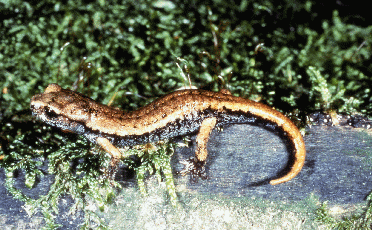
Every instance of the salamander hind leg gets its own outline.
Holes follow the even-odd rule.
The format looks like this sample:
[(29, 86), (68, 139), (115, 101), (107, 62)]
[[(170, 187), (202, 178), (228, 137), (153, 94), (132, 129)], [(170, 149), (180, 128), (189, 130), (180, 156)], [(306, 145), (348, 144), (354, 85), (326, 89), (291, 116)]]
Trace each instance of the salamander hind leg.
[(118, 165), (120, 161), (121, 156), (121, 152), (114, 146), (110, 142), (107, 138), (104, 138), (100, 137), (96, 139), (97, 143), (107, 152), (112, 156), (109, 168), (108, 167), (107, 177), (113, 179), (115, 178), (116, 173), (118, 169)]
[(205, 170), (205, 164), (208, 154), (207, 149), (207, 145), (211, 131), (215, 127), (217, 119), (214, 117), (204, 119), (200, 127), (200, 129), (196, 139), (196, 145), (197, 143), (195, 154), (195, 158), (193, 157), (188, 160), (180, 162), (185, 165), (184, 169), (180, 172), (182, 176), (190, 173), (193, 181), (196, 181), (198, 177), (205, 179), (207, 178)]

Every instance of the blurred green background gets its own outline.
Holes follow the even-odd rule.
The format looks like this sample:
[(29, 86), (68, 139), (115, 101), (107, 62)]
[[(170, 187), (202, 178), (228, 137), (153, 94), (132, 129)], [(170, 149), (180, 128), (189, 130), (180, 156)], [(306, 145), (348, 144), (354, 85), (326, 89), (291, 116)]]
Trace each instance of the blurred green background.
[(76, 89), (106, 104), (116, 91), (115, 105), (127, 109), (132, 109), (148, 102), (141, 97), (157, 97), (189, 84), (182, 76), (181, 71), (190, 75), (193, 86), (214, 90), (227, 87), (236, 95), (260, 100), (285, 112), (297, 109), (304, 112), (320, 109), (371, 114), (371, 54), (372, 28), (368, 23), (368, 18), (359, 11), (353, 12), (352, 7), (361, 7), (355, 1), (322, 3), (314, 1), (297, 1), (293, 0), (271, 1), (163, 1), (44, 1), (37, 2), (1, 0), (0, 11), (2, 17), (0, 53), (0, 69), (1, 95), (0, 116), (4, 118), (27, 108), (31, 96), (42, 91), (50, 83), (57, 83), (64, 87), (71, 87), (83, 76)]

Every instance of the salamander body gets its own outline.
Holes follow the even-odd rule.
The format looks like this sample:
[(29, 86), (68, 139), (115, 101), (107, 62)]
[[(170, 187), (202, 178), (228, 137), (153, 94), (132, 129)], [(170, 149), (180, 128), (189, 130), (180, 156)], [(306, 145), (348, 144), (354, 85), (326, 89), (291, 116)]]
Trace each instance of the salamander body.
[(34, 115), (47, 124), (74, 132), (84, 136), (92, 142), (101, 146), (116, 159), (120, 159), (121, 154), (117, 147), (130, 146), (172, 138), (189, 134), (197, 133), (196, 141), (197, 145), (195, 155), (197, 165), (204, 165), (207, 158), (207, 144), (212, 128), (227, 124), (248, 123), (253, 124), (257, 123), (268, 124), (282, 130), (292, 145), (294, 161), (290, 171), (283, 177), (269, 181), (273, 185), (288, 181), (295, 177), (301, 170), (304, 164), (306, 153), (304, 141), (298, 129), (293, 122), (281, 113), (263, 104), (242, 98), (233, 96), (228, 93), (215, 92), (200, 90), (183, 90), (174, 92), (160, 98), (140, 109), (127, 113), (109, 106), (103, 105), (79, 93), (62, 88), (56, 84), (50, 84), (43, 94), (38, 94), (31, 98), (31, 109)]

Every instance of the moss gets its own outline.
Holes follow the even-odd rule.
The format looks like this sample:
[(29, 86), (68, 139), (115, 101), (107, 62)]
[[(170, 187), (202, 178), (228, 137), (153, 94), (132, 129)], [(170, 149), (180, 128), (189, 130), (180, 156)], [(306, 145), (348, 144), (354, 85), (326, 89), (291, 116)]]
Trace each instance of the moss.
[(345, 216), (340, 220), (336, 218), (329, 214), (329, 211), (326, 203), (323, 203), (316, 211), (317, 216), (316, 219), (318, 221), (326, 224), (332, 229), (343, 229), (347, 230), (356, 229), (356, 230), (361, 229), (370, 229), (372, 226), (372, 203), (371, 205), (372, 197), (372, 192), (367, 198), (368, 203), (367, 206), (363, 212), (364, 213), (358, 214), (354, 214), (350, 216)]

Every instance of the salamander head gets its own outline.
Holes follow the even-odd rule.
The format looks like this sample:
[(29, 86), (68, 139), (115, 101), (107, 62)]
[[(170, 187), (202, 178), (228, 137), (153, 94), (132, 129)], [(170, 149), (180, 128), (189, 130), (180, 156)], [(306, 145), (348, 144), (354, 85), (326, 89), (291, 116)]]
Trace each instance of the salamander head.
[(85, 123), (90, 117), (89, 104), (91, 99), (73, 91), (67, 90), (62, 88), (56, 84), (50, 84), (46, 89), (44, 93), (35, 95), (31, 99), (30, 107), (32, 111), (32, 114), (44, 122), (50, 125), (73, 131), (77, 131), (78, 123)]

